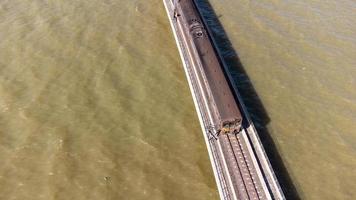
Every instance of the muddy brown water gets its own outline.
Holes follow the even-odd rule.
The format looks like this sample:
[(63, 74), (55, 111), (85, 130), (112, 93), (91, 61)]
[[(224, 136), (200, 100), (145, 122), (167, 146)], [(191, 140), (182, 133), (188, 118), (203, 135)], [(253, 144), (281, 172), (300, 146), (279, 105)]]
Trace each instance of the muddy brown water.
[[(114, 0), (98, 1), (39, 1), (4, 0), (0, 2), (0, 199), (179, 199), (218, 199), (214, 178), (188, 86), (164, 9), (161, 0), (143, 1), (118, 1)], [(268, 2), (211, 0), (211, 4), (219, 18), (250, 80), (268, 115), (269, 121), (265, 124), (301, 199), (355, 199), (356, 175), (356, 97), (355, 38), (356, 28), (354, 24), (356, 4), (352, 1), (272, 1)]]

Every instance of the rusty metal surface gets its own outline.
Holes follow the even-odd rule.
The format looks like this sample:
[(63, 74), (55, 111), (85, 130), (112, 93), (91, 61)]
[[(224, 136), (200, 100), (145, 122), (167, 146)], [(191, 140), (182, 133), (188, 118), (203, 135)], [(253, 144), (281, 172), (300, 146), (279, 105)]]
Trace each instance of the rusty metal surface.
[(165, 4), (183, 62), (188, 81), (201, 124), (208, 150), (221, 199), (227, 200), (248, 199), (284, 199), (284, 196), (280, 189), (277, 181), (266, 157), (253, 127), (242, 127), (242, 116), (223, 71), (223, 66), (220, 64), (218, 55), (209, 36), (209, 31), (205, 26), (201, 17), (193, 0), (164, 0)]
[(196, 68), (196, 73), (199, 77), (204, 91), (203, 95), (207, 105), (212, 112), (212, 116), (213, 120), (211, 122), (212, 131), (217, 134), (221, 132), (238, 132), (241, 126), (242, 118), (238, 106), (237, 106), (232, 93), (227, 82), (211, 42), (193, 2), (194, 1), (181, 0), (176, 3), (176, 19), (183, 29), (182, 32), (187, 39), (186, 46), (190, 49), (191, 55), (194, 56), (197, 63)]

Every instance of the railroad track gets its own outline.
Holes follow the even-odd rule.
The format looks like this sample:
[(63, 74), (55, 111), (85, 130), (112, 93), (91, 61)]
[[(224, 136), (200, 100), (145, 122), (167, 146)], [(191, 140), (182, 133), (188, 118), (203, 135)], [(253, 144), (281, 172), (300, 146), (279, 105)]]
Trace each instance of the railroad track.
[(237, 194), (237, 199), (251, 199), (251, 200), (268, 199), (264, 193), (261, 182), (258, 177), (257, 172), (252, 161), (251, 156), (247, 150), (247, 146), (246, 142), (242, 136), (243, 132), (236, 135), (234, 134), (228, 134), (219, 136), (218, 142), (220, 143), (221, 151), (224, 157), (228, 171), (226, 176), (231, 176), (233, 186)]

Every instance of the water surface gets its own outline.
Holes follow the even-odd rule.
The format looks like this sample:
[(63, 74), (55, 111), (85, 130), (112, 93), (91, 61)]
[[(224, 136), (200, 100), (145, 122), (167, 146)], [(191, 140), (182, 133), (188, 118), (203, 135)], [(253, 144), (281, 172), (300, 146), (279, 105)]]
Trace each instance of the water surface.
[(36, 200), (61, 199), (65, 200), (98, 199), (217, 199), (218, 196), (208, 156), (178, 53), (161, 0), (147, 1), (119, 1), (115, 0), (97, 1), (44, 1), (36, 0), (32, 1), (13, 0), (0, 2), (0, 177), (0, 199), (31, 199)]
[(268, 130), (299, 194), (302, 199), (356, 199), (356, 97), (356, 27), (354, 22), (356, 18), (356, 2), (351, 0), (301, 1), (278, 0), (266, 2), (240, 0), (236, 1), (218, 0), (210, 1), (230, 40), (239, 57), (242, 64), (265, 109), (269, 119), (267, 126)]
[[(161, 0), (141, 1), (94, 0), (90, 1), (46, 1), (36, 0), (30, 1), (13, 0), (0, 2), (0, 199), (172, 199), (219, 199), (206, 149), (176, 47)], [(221, 21), (236, 52), (268, 115), (269, 121), (266, 125), (300, 197), (304, 199), (355, 199), (356, 177), (356, 97), (355, 38), (356, 28), (354, 24), (356, 5), (352, 0), (302, 1), (246, 1), (210, 0), (212, 5)]]

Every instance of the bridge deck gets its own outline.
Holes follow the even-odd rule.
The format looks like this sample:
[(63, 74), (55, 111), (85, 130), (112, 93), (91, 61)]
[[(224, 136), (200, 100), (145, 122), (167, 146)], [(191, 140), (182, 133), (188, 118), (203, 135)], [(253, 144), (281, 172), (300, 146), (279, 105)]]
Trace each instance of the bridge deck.
[[(255, 129), (240, 98), (238, 103), (242, 109), (243, 114), (247, 119), (248, 123), (244, 123), (241, 131), (237, 134), (221, 134), (216, 138), (208, 133), (207, 112), (201, 104), (200, 100), (201, 96), (199, 89), (199, 82), (196, 78), (193, 71), (193, 65), (197, 62), (193, 62), (194, 58), (186, 48), (184, 44), (187, 40), (182, 32), (180, 25), (174, 18), (173, 5), (172, 0), (163, 0), (173, 31), (184, 66), (184, 68), (203, 132), (204, 137), (206, 142), (216, 181), (221, 199), (227, 200), (248, 199), (285, 199), (278, 182), (271, 167), (268, 159), (261, 144)], [(235, 87), (234, 92), (239, 96)], [(215, 44), (215, 42), (212, 37), (212, 43)], [(229, 81), (233, 81), (229, 75)], [(209, 33), (209, 28), (205, 27)], [(226, 65), (222, 66), (226, 69)]]

